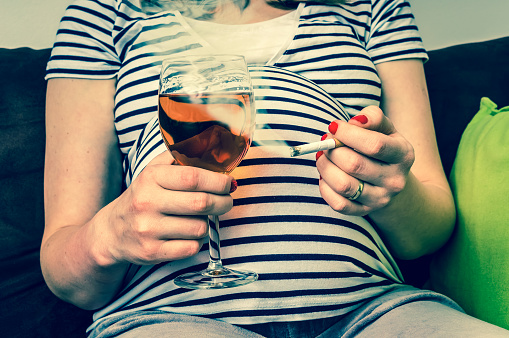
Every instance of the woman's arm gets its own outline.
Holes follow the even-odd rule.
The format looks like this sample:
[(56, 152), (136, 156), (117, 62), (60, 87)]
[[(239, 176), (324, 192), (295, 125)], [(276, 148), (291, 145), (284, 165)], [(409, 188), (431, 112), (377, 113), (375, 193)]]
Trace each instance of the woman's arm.
[(83, 226), (91, 221), (96, 213), (120, 194), (121, 180), (121, 161), (113, 125), (113, 101), (115, 86), (114, 80), (100, 81), (69, 79), (53, 79), (48, 81), (46, 116), (45, 200), (45, 214), (46, 224), (41, 249), (41, 265), (47, 284), (56, 295), (66, 300), (88, 309), (93, 309), (103, 304), (87, 300), (89, 293), (99, 293), (107, 302), (118, 289), (127, 265), (119, 265), (114, 273), (111, 268), (102, 270), (91, 254), (91, 247), (89, 226)]
[(121, 179), (121, 158), (114, 129), (113, 113), (115, 81), (109, 80), (51, 79), (48, 84), (47, 101), (47, 137), (45, 173), (45, 202), (46, 224), (41, 247), (41, 266), (47, 284), (56, 295), (65, 300), (85, 309), (95, 309), (107, 304), (118, 291), (129, 263), (151, 264), (188, 257), (197, 253), (207, 233), (206, 215), (226, 213), (232, 206), (232, 200), (228, 193), (231, 187), (231, 177), (195, 168), (172, 165), (173, 160), (167, 151), (151, 162), (125, 192), (120, 195)]
[(455, 219), (455, 209), (454, 202), (450, 188), (440, 160), (432, 118), (424, 71), (421, 60), (403, 60), (394, 62), (380, 63), (377, 67), (382, 83), (382, 98), (381, 107), (394, 126), (413, 147), (415, 158), (405, 189), (400, 193), (384, 208), (371, 213), (369, 217), (373, 219), (389, 242), (394, 251), (398, 253), (401, 258), (413, 258), (436, 251), (446, 242), (453, 230)]
[[(321, 194), (334, 209), (344, 213), (358, 215), (369, 215), (396, 256), (405, 259), (411, 259), (435, 251), (445, 243), (452, 231), (455, 218), (454, 203), (449, 186), (441, 165), (434, 132), (422, 63), (420, 60), (403, 60), (379, 64), (377, 68), (382, 82), (382, 108), (386, 116), (376, 107), (365, 108), (361, 113), (366, 119), (353, 119), (348, 123), (337, 121), (332, 129), (336, 137), (348, 146), (325, 152), (326, 156), (316, 162), (323, 179), (320, 184)], [(347, 199), (357, 190), (359, 179), (365, 182), (364, 190), (360, 198), (354, 202)]]

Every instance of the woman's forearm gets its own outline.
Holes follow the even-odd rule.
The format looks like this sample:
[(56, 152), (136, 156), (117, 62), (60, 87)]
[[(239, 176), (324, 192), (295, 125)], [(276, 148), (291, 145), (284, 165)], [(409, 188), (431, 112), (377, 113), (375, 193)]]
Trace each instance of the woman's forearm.
[(396, 257), (403, 259), (413, 259), (433, 252), (440, 248), (447, 240), (452, 232), (455, 220), (455, 212), (454, 201), (449, 189), (440, 186), (433, 183), (421, 182), (410, 172), (408, 181), (403, 190), (386, 206), (368, 215), (374, 221), (383, 237)]
[(95, 229), (101, 221), (102, 216), (100, 212), (94, 219), (83, 225), (72, 225), (61, 227), (45, 240), (41, 248), (41, 266), (44, 277), (49, 287), (58, 297), (83, 309), (92, 310), (105, 305), (118, 291), (128, 265), (124, 263), (111, 264), (102, 258), (101, 248), (97, 247), (94, 238)]
[(443, 245), (450, 235), (454, 226), (455, 218), (455, 206), (445, 173), (443, 171), (438, 150), (426, 85), (424, 70), (421, 60), (409, 59), (383, 63), (376, 66), (383, 84), (381, 107), (393, 123), (395, 127), (411, 144), (415, 153), (415, 161), (411, 168), (405, 188), (385, 207), (369, 214), (396, 255), (404, 259), (411, 259), (433, 252)]

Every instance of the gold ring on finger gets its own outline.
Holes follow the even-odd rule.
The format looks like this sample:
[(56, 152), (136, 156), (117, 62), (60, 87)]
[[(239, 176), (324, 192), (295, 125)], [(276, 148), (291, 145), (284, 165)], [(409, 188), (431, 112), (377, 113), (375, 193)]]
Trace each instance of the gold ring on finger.
[(349, 200), (354, 201), (358, 199), (361, 195), (363, 191), (364, 187), (364, 182), (361, 180), (359, 180), (359, 183), (357, 191), (350, 197), (348, 197)]

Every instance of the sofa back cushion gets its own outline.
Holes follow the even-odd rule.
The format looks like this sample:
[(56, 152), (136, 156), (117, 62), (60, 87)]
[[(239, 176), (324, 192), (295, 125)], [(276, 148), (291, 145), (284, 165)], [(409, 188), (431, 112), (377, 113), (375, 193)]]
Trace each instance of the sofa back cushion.
[(502, 107), (509, 105), (509, 36), (492, 40), (480, 42), (457, 45), (429, 52), (429, 61), (424, 65), (438, 144), (445, 172), (449, 175), (462, 134), (467, 125), (478, 110), (481, 97), (488, 97)]
[(0, 318), (1, 336), (10, 337), (76, 337), (83, 336), (87, 326), (91, 321), (91, 314), (62, 301), (53, 295), (44, 282), (39, 263), (39, 249), (44, 226), (43, 191), (43, 175), (45, 140), (45, 99), (46, 83), (44, 79), (46, 64), (50, 54), (50, 49), (36, 50), (25, 48), (17, 49), (0, 49), (0, 146), (0, 302)]

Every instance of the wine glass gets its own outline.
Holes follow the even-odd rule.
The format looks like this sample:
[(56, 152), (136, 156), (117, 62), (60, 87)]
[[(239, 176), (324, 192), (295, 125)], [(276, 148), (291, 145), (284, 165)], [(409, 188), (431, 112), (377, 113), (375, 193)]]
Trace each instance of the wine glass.
[[(253, 91), (246, 63), (242, 55), (192, 55), (172, 58), (163, 61), (161, 70), (159, 86), (159, 125), (162, 136), (168, 149), (179, 164), (198, 167), (222, 173), (229, 173), (238, 165), (249, 149), (255, 125), (255, 113)], [(218, 215), (212, 215), (213, 222), (209, 221), (209, 264), (205, 270), (180, 275), (173, 281), (180, 287), (195, 289), (227, 288), (243, 285), (256, 281), (258, 276), (255, 272), (234, 270), (223, 267), (221, 259)]]

